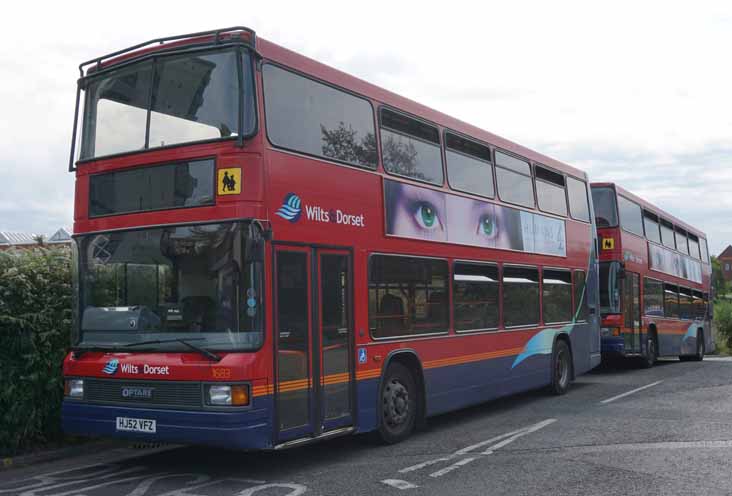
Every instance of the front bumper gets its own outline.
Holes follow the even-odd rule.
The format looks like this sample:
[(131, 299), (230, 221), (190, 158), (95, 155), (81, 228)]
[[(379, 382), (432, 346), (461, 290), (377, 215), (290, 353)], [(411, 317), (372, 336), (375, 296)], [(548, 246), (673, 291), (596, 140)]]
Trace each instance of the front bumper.
[[(65, 432), (78, 435), (122, 438), (148, 442), (164, 442), (209, 445), (240, 449), (266, 449), (272, 447), (272, 430), (271, 409), (267, 407), (234, 412), (222, 412), (158, 409), (84, 403), (80, 401), (64, 400), (62, 407), (62, 427)], [(156, 420), (157, 428), (155, 434), (116, 431), (116, 417), (126, 417)], [(257, 403), (262, 404), (261, 397)]]

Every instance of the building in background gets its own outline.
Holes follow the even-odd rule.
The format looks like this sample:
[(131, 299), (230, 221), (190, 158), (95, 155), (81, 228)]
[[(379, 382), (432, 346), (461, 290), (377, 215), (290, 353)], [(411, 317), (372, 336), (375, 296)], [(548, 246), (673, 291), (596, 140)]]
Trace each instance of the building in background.
[(52, 245), (70, 245), (71, 241), (70, 229), (60, 228), (50, 236), (42, 235), (31, 233), (16, 232), (0, 231), (0, 250), (17, 249), (27, 249), (36, 247), (41, 244)]
[(728, 282), (732, 280), (732, 245), (728, 245), (723, 251), (717, 258), (720, 263), (724, 279)]

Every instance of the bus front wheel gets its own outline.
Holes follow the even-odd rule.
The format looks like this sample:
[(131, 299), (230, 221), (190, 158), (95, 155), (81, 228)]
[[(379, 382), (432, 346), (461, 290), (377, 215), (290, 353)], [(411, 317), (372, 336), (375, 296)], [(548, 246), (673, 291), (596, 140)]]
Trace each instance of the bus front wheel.
[(381, 386), (380, 401), (381, 419), (379, 427), (379, 434), (382, 441), (388, 444), (394, 444), (407, 438), (413, 431), (416, 423), (417, 403), (416, 399), (417, 389), (413, 375), (407, 367), (398, 362), (391, 364), (388, 368)]

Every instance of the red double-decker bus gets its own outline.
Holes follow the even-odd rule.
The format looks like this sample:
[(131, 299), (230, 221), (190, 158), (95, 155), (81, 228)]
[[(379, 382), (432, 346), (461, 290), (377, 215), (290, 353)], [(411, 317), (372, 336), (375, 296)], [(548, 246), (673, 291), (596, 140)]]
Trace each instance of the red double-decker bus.
[(75, 230), (78, 284), (74, 348), (63, 365), (67, 385), (62, 421), (67, 432), (252, 448), (278, 448), (349, 433), (377, 431), (387, 443), (404, 439), (429, 416), (523, 390), (548, 386), (556, 393), (565, 393), (573, 377), (600, 363), (598, 275), (591, 201), (585, 173), (256, 37), (251, 29), (234, 28), (155, 40), (81, 64), (77, 110), (81, 139), (69, 165), (76, 175)]
[(712, 309), (710, 304), (711, 272), (707, 241), (704, 234), (617, 185), (612, 183), (593, 183), (591, 187), (600, 247), (600, 294), (602, 321), (602, 351), (605, 356), (639, 357), (644, 367), (652, 367), (659, 356), (677, 356), (681, 359), (702, 360), (706, 351), (715, 349), (711, 325)]

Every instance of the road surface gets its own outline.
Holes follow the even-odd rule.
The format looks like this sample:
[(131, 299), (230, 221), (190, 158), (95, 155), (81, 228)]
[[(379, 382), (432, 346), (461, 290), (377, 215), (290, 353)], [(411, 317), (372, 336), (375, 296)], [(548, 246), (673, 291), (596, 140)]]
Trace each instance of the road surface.
[(430, 419), (427, 429), (398, 445), (381, 446), (363, 437), (348, 437), (288, 451), (265, 453), (244, 453), (199, 447), (117, 448), (101, 453), (0, 471), (0, 496), (161, 496), (190, 496), (403, 495), (603, 495), (720, 495), (732, 493), (732, 359), (708, 357), (703, 363), (666, 361), (647, 371), (623, 365), (602, 368), (579, 378), (567, 395), (559, 398), (538, 390)]

